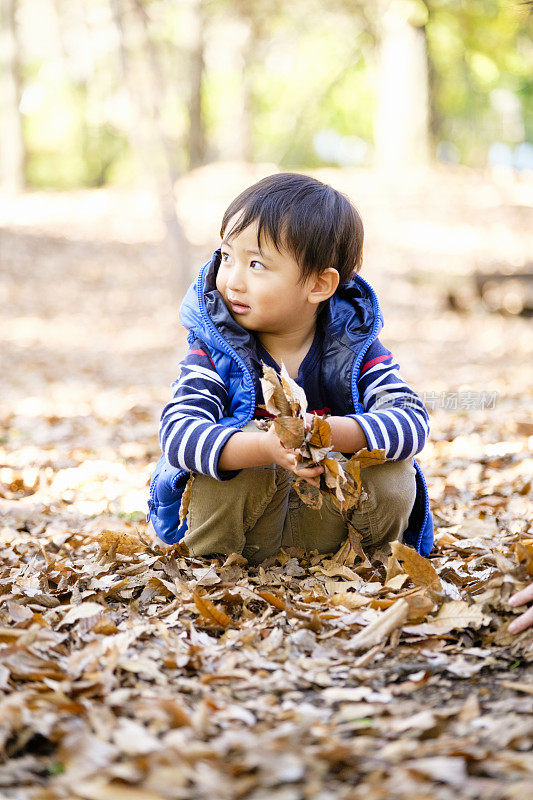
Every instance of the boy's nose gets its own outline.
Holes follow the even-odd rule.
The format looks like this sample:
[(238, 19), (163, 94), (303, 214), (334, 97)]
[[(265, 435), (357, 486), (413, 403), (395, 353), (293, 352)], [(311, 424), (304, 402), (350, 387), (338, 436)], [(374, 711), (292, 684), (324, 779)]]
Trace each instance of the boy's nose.
[(243, 272), (238, 266), (234, 266), (230, 271), (227, 280), (227, 289), (234, 291), (245, 291), (245, 281)]

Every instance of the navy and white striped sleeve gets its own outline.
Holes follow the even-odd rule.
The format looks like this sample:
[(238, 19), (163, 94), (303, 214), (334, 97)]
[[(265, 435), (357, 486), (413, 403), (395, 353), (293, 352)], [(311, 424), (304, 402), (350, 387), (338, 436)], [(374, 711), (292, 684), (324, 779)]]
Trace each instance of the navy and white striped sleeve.
[(164, 408), (161, 417), (159, 436), (161, 448), (169, 464), (182, 469), (199, 472), (220, 480), (228, 479), (235, 475), (236, 471), (218, 471), (218, 463), (221, 452), (228, 440), (239, 429), (226, 427), (216, 423), (223, 417), (228, 406), (228, 393), (224, 383), (216, 371), (208, 350), (202, 342), (196, 340), (185, 358), (181, 361), (179, 377), (173, 384), (173, 398)]
[(357, 384), (363, 413), (351, 415), (359, 424), (366, 435), (369, 449), (384, 449), (387, 460), (403, 460), (415, 455), (423, 449), (429, 435), (429, 416), (420, 398), (405, 382), (399, 374), (399, 366), (394, 361), (391, 353), (377, 339), (366, 353)]

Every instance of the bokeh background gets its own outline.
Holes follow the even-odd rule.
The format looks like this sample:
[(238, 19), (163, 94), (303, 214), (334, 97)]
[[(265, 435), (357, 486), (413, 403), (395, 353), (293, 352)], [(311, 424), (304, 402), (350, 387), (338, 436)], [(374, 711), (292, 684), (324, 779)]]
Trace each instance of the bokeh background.
[[(348, 193), (360, 210), (365, 224), (364, 276), (377, 288), (386, 321), (381, 339), (399, 359), (404, 376), (425, 399), (432, 418), (432, 439), (420, 458), (432, 477), (433, 500), (442, 499), (451, 479), (436, 456), (478, 457), (489, 448), (521, 453), (533, 429), (529, 418), (533, 249), (533, 7), (519, 0), (151, 0), (1, 0), (0, 76), (0, 307), (3, 386), (0, 401), (4, 495), (32, 504), (70, 515), (81, 525), (110, 523), (117, 514), (142, 522), (148, 477), (159, 452), (156, 426), (185, 344), (176, 316), (184, 289), (215, 247), (223, 209), (242, 188), (277, 169), (306, 171)], [(452, 478), (467, 495), (477, 467)]]
[(282, 168), (381, 166), (388, 168), (430, 160), (479, 168), (489, 165), (533, 169), (532, 18), (529, 4), (517, 0), (349, 0), (280, 2), (257, 0), (2, 0), (2, 179), (16, 187), (70, 189), (130, 183), (157, 166), (172, 178), (206, 163), (223, 160), (270, 162)]

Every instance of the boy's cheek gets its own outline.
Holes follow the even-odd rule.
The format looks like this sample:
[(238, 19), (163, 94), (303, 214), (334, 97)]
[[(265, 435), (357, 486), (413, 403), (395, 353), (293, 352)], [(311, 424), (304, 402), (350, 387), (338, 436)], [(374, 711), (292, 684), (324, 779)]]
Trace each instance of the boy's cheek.
[(224, 299), (224, 294), (225, 286), (224, 282), (217, 277), (215, 285), (216, 285), (216, 288), (222, 296)]

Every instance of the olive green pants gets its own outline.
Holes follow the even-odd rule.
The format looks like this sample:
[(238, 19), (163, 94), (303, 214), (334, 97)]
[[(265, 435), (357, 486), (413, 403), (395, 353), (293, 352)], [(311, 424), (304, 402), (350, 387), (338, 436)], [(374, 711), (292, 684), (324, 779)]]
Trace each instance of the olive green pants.
[[(242, 553), (253, 566), (278, 552), (282, 546), (294, 546), (323, 553), (335, 552), (347, 536), (347, 524), (329, 497), (325, 495), (322, 507), (319, 511), (311, 509), (302, 502), (291, 485), (295, 477), (281, 466), (270, 466), (244, 469), (229, 481), (218, 481), (202, 474), (196, 474), (192, 486), (188, 515), (188, 531), (183, 540), (192, 554), (198, 556), (219, 554)], [(412, 458), (402, 461), (390, 461), (364, 469), (361, 474), (363, 487), (367, 494), (360, 511), (350, 512), (351, 523), (362, 536), (364, 548), (372, 550), (400, 537), (406, 528), (416, 495), (415, 468)]]

